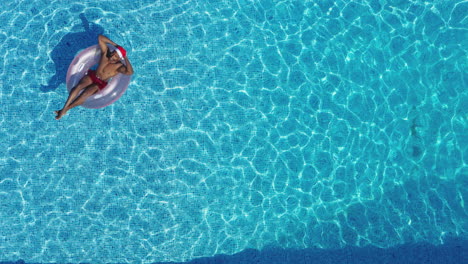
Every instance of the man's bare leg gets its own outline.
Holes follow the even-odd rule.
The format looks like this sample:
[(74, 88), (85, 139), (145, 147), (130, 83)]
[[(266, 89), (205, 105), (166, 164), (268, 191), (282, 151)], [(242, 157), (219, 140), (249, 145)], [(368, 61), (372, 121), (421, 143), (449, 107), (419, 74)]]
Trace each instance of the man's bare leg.
[(60, 110), (55, 111), (56, 114), (59, 114), (59, 112), (68, 107), (77, 97), (81, 91), (92, 83), (91, 79), (87, 76), (84, 76), (76, 86), (71, 90), (68, 98), (64, 105), (64, 107)]
[(62, 109), (66, 108), (67, 107), (76, 99), (80, 92), (81, 91), (89, 85), (83, 84), (79, 84), (71, 90), (68, 98)]
[(100, 90), (96, 84), (92, 84), (88, 86), (87, 86), (81, 94), (71, 103), (67, 106), (66, 106), (61, 110), (55, 111), (56, 115), (57, 114), (56, 118), (57, 120), (67, 113), (67, 111), (71, 109), (84, 103), (88, 97), (92, 96), (94, 94)]

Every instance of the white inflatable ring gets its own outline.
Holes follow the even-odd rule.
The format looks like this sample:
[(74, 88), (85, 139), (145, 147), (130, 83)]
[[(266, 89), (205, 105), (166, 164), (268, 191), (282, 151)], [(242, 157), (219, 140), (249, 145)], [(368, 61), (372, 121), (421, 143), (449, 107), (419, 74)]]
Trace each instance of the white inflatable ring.
[[(107, 106), (113, 103), (121, 97), (126, 90), (130, 82), (131, 75), (118, 74), (109, 81), (106, 87), (88, 98), (81, 106), (88, 108), (93, 108), (95, 109)], [(93, 66), (98, 63), (101, 57), (101, 50), (98, 44), (85, 49), (76, 56), (68, 68), (66, 79), (66, 83), (68, 92), (79, 83), (80, 80), (86, 75), (88, 70)], [(109, 48), (114, 49), (116, 48), (110, 45)]]

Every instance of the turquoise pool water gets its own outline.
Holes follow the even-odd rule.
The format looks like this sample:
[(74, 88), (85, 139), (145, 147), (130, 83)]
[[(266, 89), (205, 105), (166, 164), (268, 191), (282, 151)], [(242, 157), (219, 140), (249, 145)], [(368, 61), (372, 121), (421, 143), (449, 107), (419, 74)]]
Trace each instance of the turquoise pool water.
[[(271, 246), (286, 248), (334, 248), (371, 245), (385, 248), (411, 242), (444, 243), (446, 237), (467, 237), (468, 116), (467, 69), (467, 2), (460, 1), (301, 1), (131, 1), (20, 1), (6, 0), (0, 6), (0, 114), (0, 261), (22, 259), (28, 262), (132, 262), (181, 261), (218, 254), (232, 254), (248, 248), (260, 249)], [(101, 32), (126, 48), (135, 70), (130, 87), (119, 101), (101, 110), (74, 108), (60, 121), (55, 121), (53, 111), (61, 108), (68, 94), (64, 82), (68, 64), (79, 51), (94, 44)]]

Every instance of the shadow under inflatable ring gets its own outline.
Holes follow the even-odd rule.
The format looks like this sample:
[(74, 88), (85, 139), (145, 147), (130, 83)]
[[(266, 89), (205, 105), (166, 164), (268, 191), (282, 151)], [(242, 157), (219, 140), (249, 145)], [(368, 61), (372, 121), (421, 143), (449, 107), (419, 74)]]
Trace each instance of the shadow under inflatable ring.
[[(126, 90), (130, 82), (131, 75), (125, 75), (119, 73), (110, 80), (104, 89), (89, 97), (81, 106), (95, 109), (102, 108), (111, 104), (118, 100)], [(77, 85), (91, 67), (98, 63), (101, 57), (101, 48), (97, 45), (89, 47), (82, 51), (74, 58), (67, 71), (66, 82), (68, 92), (70, 93), (71, 89)], [(111, 45), (107, 45), (111, 50), (116, 48)]]

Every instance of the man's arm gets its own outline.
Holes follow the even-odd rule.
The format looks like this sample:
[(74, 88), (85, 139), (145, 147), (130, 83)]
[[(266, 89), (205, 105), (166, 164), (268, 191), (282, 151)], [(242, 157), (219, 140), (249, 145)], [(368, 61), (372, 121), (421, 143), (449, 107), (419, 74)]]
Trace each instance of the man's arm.
[(123, 66), (118, 69), (119, 72), (126, 75), (132, 75), (134, 73), (133, 68), (129, 60), (128, 59), (127, 55), (124, 59), (125, 59), (126, 66)]
[(106, 53), (107, 49), (107, 45), (108, 43), (114, 46), (118, 46), (117, 44), (105, 36), (103, 35), (99, 35), (98, 38), (98, 42), (102, 53)]

